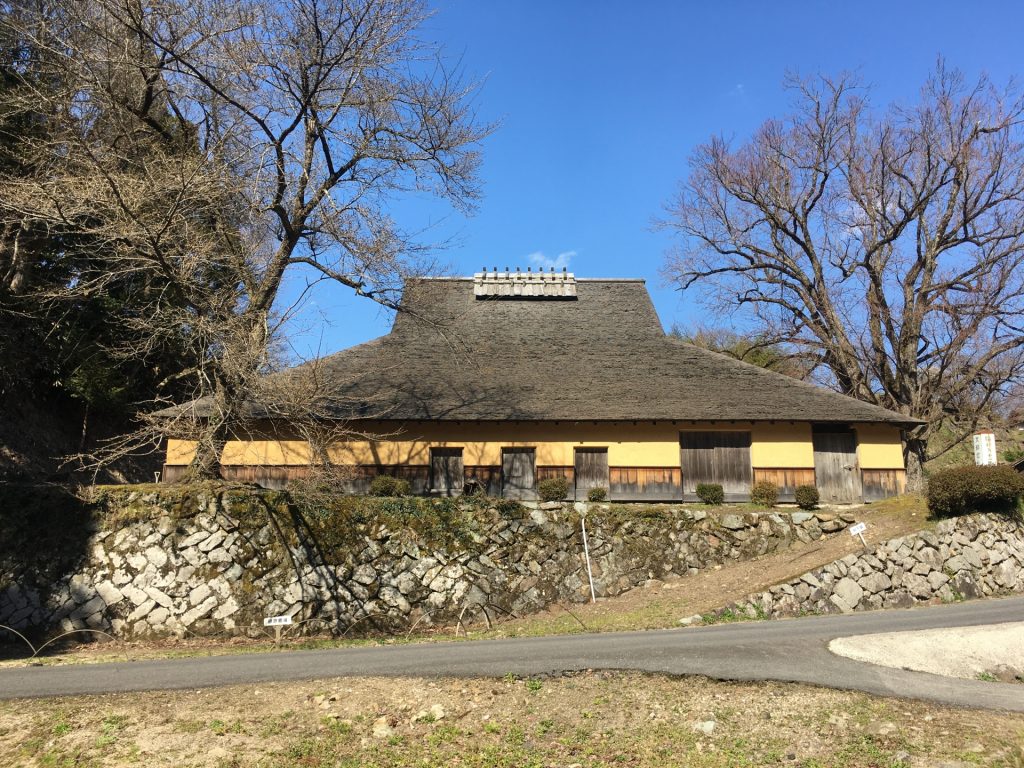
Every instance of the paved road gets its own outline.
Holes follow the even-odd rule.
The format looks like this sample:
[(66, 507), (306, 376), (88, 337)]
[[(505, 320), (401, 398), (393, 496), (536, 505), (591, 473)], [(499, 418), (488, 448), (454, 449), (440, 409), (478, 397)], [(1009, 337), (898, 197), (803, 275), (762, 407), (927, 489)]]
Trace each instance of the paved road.
[(500, 676), (510, 672), (525, 675), (586, 669), (638, 670), (672, 674), (699, 674), (721, 679), (792, 681), (967, 706), (1024, 711), (1024, 686), (948, 678), (869, 665), (832, 655), (826, 646), (835, 637), (882, 632), (995, 623), (1024, 620), (1024, 596), (924, 608), (646, 632), (588, 634), (537, 638), (251, 654), (185, 659), (0, 669), (0, 699), (149, 690), (188, 689), (219, 685), (369, 675), (398, 676)]

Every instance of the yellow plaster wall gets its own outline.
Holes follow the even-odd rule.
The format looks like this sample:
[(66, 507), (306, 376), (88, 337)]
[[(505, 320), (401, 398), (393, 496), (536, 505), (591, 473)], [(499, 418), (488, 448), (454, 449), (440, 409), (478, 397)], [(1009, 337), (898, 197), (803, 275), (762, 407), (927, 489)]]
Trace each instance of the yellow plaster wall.
[(500, 465), (502, 447), (536, 447), (538, 465), (573, 466), (575, 447), (607, 447), (611, 466), (678, 466), (678, 428), (668, 424), (565, 424), (461, 423), (457, 424), (406, 424), (388, 440), (378, 441), (363, 440), (339, 444), (331, 450), (332, 458), (340, 463), (429, 464), (429, 447), (462, 447), (465, 465)]
[[(519, 424), (507, 423), (410, 423), (404, 424), (380, 423), (359, 425), (361, 432), (386, 436), (378, 440), (356, 440), (339, 443), (330, 450), (332, 461), (344, 464), (428, 464), (430, 447), (463, 447), (465, 465), (501, 465), (501, 447), (536, 447), (538, 465), (573, 466), (575, 447), (608, 447), (609, 466), (679, 467), (679, 432), (691, 430), (739, 430), (752, 432), (752, 463), (754, 467), (777, 468), (813, 468), (810, 424), (725, 423), (698, 424), (662, 422), (575, 423)], [(232, 465), (302, 465), (308, 463), (308, 448), (302, 440), (275, 440), (229, 441), (222, 457), (222, 463)], [(188, 464), (194, 452), (194, 442), (169, 440), (167, 464)]]
[(858, 461), (861, 469), (904, 469), (901, 430), (897, 427), (873, 424), (862, 424), (855, 427), (858, 439)]
[(195, 450), (195, 443), (192, 441), (188, 441), (176, 439), (168, 439), (167, 445), (166, 464), (171, 465), (185, 465), (189, 464), (194, 456)]
[(682, 426), (678, 431), (751, 431), (751, 463), (754, 468), (812, 468), (814, 464), (810, 424), (781, 422), (772, 423), (750, 422), (731, 422), (690, 425)]
[(752, 431), (751, 461), (754, 468), (814, 468), (814, 459), (810, 423), (782, 424), (756, 424)]

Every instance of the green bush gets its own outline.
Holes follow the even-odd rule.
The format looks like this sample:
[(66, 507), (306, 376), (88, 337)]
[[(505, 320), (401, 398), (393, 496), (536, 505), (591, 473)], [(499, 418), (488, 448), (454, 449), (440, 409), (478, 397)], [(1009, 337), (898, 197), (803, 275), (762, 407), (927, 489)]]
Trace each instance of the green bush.
[(600, 487), (593, 487), (588, 491), (587, 498), (589, 502), (602, 502), (607, 500), (607, 489)]
[(408, 496), (411, 492), (411, 487), (408, 480), (397, 478), (387, 475), (378, 475), (371, 481), (369, 492), (370, 496), (383, 497), (391, 497)]
[(932, 514), (938, 517), (949, 517), (978, 512), (998, 512), (1014, 514), (1024, 493), (1024, 476), (1007, 465), (992, 466), (965, 466), (949, 468), (937, 472), (928, 479), (927, 504)]
[(724, 492), (723, 487), (719, 484), (698, 483), (696, 487), (696, 493), (698, 497), (703, 503), (711, 505), (721, 505), (724, 501)]
[(1011, 448), (1004, 450), (1002, 456), (1004, 461), (1011, 464), (1015, 463), (1024, 457), (1024, 449), (1018, 448)]
[(766, 507), (774, 507), (778, 500), (779, 491), (778, 487), (775, 483), (768, 481), (760, 481), (753, 484), (750, 494), (750, 499), (753, 504)]
[(546, 502), (559, 501), (563, 500), (569, 492), (569, 482), (567, 478), (563, 477), (555, 477), (543, 480), (538, 483), (538, 492), (541, 500)]
[(795, 500), (799, 508), (805, 510), (812, 510), (816, 508), (820, 500), (820, 494), (815, 485), (800, 485), (795, 490)]

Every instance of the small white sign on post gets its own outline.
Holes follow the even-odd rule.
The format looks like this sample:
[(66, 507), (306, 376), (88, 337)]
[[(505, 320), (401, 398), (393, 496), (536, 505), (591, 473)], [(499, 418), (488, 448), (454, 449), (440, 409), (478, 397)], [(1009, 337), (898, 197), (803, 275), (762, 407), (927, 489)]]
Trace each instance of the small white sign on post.
[(849, 529), (849, 531), (852, 536), (859, 536), (863, 546), (866, 548), (866, 542), (862, 533), (866, 530), (866, 524), (862, 522), (852, 525)]
[(973, 435), (973, 444), (975, 460), (976, 465), (986, 466), (987, 465), (994, 465), (998, 463), (998, 457), (996, 445), (995, 436), (991, 431), (983, 431)]
[(271, 626), (274, 627), (275, 635), (275, 644), (279, 644), (281, 637), (281, 630), (282, 626), (292, 625), (292, 620), (291, 616), (285, 615), (280, 616), (266, 617), (263, 622), (265, 627)]

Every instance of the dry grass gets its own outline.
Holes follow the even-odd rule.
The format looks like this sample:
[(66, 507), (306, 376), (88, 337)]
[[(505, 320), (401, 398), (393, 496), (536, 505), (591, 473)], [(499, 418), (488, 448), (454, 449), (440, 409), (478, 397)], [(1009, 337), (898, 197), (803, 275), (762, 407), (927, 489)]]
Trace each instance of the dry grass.
[(0, 703), (0, 766), (189, 766), (217, 768), (452, 766), (478, 767), (721, 766), (933, 766), (943, 763), (1014, 767), (1024, 766), (1024, 716), (964, 710), (789, 684), (741, 684), (602, 671), (566, 677), (524, 680), (351, 679), (185, 691), (22, 701)]

